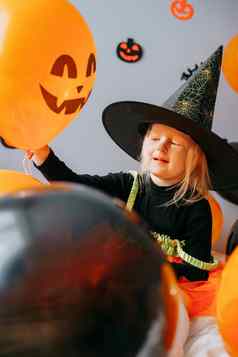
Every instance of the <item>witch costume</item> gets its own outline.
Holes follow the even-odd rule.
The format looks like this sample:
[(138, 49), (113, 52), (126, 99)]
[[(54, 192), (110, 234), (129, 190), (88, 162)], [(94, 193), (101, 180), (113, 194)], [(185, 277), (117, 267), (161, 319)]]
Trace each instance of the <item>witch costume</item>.
[[(212, 232), (212, 213), (208, 200), (204, 198), (190, 205), (164, 205), (172, 200), (177, 187), (158, 187), (151, 179), (145, 180), (142, 175), (129, 172), (110, 173), (104, 176), (95, 175), (77, 174), (67, 167), (51, 150), (50, 154), (43, 164), (37, 168), (50, 181), (66, 181), (84, 184), (100, 190), (127, 203), (128, 208), (134, 208), (149, 226), (153, 237), (162, 247), (173, 267), (181, 288), (185, 295), (190, 317), (214, 313), (213, 304), (214, 298), (218, 284), (219, 268), (217, 261), (211, 256)], [(221, 67), (222, 47), (220, 47), (198, 69), (187, 82), (172, 95), (161, 107), (152, 104), (130, 101), (113, 103), (103, 110), (103, 123), (106, 130), (114, 141), (128, 154), (135, 159), (139, 160), (145, 129), (149, 124), (160, 123), (172, 127), (189, 135), (201, 148), (207, 157), (209, 172), (214, 190), (232, 190), (238, 188), (238, 153), (223, 139), (211, 131), (212, 122)]]

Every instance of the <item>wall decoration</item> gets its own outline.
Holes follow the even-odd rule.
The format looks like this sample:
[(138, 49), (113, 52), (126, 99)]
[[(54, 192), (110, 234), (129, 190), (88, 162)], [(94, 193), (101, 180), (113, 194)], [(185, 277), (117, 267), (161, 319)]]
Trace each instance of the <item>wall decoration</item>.
[[(194, 66), (194, 68), (190, 69), (192, 68), (187, 68), (187, 73), (185, 72), (183, 72), (180, 79), (183, 80), (188, 80), (199, 67), (196, 63)], [(199, 64), (201, 65), (204, 63), (202, 62)]]
[(141, 59), (143, 55), (143, 51), (142, 46), (134, 41), (134, 39), (130, 38), (128, 38), (127, 42), (124, 41), (119, 43), (119, 44), (117, 47), (117, 54), (120, 59), (128, 63), (133, 63), (137, 62)]
[(187, 74), (186, 72), (183, 72), (180, 79), (183, 80), (188, 80), (198, 68), (198, 67), (197, 63), (193, 69), (188, 68), (187, 70)]
[(181, 20), (190, 20), (194, 15), (194, 9), (192, 4), (185, 0), (172, 0), (170, 6), (171, 13), (178, 19)]
[(237, 35), (232, 38), (224, 49), (224, 54), (223, 59), (222, 68), (225, 78), (230, 86), (234, 91), (238, 92), (238, 35)]

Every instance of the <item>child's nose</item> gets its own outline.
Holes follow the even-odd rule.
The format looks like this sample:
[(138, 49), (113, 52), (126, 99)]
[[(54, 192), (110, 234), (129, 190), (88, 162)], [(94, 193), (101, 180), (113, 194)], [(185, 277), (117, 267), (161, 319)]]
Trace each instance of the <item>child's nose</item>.
[(158, 140), (157, 150), (166, 151), (168, 150), (169, 140), (166, 138), (160, 138), (159, 142)]

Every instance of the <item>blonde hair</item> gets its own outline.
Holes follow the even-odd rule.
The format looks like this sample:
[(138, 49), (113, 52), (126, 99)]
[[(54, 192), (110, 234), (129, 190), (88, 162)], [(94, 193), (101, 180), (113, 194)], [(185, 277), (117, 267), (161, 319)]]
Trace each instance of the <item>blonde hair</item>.
[[(208, 166), (206, 157), (200, 146), (191, 139), (191, 145), (188, 150), (185, 165), (185, 170), (183, 178), (173, 187), (177, 186), (177, 189), (172, 200), (166, 203), (166, 206), (173, 204), (190, 204), (198, 201), (208, 196), (208, 192), (211, 188), (211, 180), (209, 174)], [(141, 155), (141, 172), (146, 174), (147, 178), (149, 174), (148, 169), (148, 164)], [(149, 126), (146, 136), (150, 130), (151, 126)], [(143, 145), (142, 150), (143, 152)]]
[(209, 174), (208, 166), (206, 157), (204, 153), (201, 149), (199, 145), (193, 142), (188, 151), (186, 160), (185, 165), (185, 169), (184, 176), (180, 182), (177, 185), (178, 188), (174, 195), (173, 199), (171, 203), (176, 203), (182, 201), (186, 204), (193, 203), (198, 201), (208, 196), (208, 192), (211, 187), (211, 182)]

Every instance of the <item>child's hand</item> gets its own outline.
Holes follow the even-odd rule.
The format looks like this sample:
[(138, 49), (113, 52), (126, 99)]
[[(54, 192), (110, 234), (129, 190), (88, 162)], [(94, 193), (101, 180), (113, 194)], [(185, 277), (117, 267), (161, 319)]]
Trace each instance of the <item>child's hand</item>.
[(27, 150), (25, 153), (27, 159), (31, 160), (38, 166), (42, 165), (44, 163), (48, 156), (50, 152), (50, 148), (47, 145), (39, 149), (35, 150)]
[(30, 150), (28, 150), (25, 152), (25, 156), (28, 160), (32, 160), (33, 156), (34, 156), (34, 152)]

